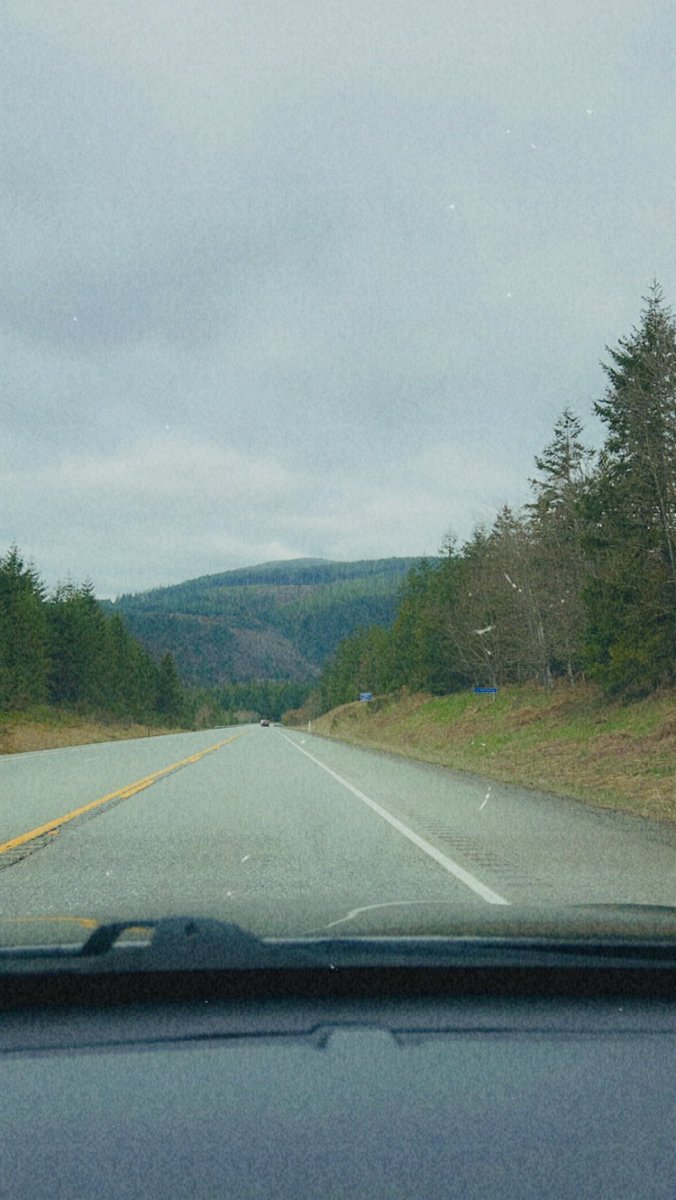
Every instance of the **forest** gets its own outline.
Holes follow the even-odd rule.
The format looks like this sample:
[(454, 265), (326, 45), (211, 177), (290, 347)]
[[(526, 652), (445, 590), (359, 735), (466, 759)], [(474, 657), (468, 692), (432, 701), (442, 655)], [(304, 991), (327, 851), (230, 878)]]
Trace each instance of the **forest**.
[(503, 506), (490, 527), (478, 528), (462, 547), (449, 535), (442, 548), (440, 560), (415, 564), (406, 576), (396, 617), (390, 629), (373, 624), (344, 639), (323, 672), (314, 702), (317, 712), (357, 699), (361, 692), (384, 693), (403, 688), (436, 694), (535, 679), (547, 688), (558, 677), (595, 680), (604, 696), (631, 699), (674, 685), (676, 672), (676, 323), (656, 282), (646, 299), (638, 327), (607, 352), (605, 395), (593, 405), (604, 431), (603, 445), (595, 452), (584, 444), (582, 420), (568, 406), (555, 424), (551, 440), (536, 458), (529, 500), (519, 512)]
[[(320, 669), (296, 655), (303, 669), (298, 679), (253, 674), (254, 651), (266, 666), (294, 661), (279, 632), (282, 627), (300, 639), (312, 637), (313, 654), (321, 653), (322, 638), (331, 648), (357, 624), (360, 612), (385, 620), (394, 616), (397, 585), (412, 560), (395, 560), (391, 563), (321, 564), (319, 570), (291, 564), (275, 574), (283, 578), (281, 604), (260, 581), (272, 573), (262, 568), (240, 573), (237, 588), (219, 578), (216, 598), (213, 584), (203, 596), (201, 580), (166, 591), (179, 593), (184, 608), (190, 596), (198, 608), (210, 606), (216, 619), (183, 611), (147, 612), (141, 595), (135, 623), (125, 607), (97, 601), (92, 583), (60, 585), (49, 595), (32, 563), (26, 563), (15, 545), (0, 560), (0, 713), (22, 713), (43, 705), (115, 720), (190, 727), (237, 723), (265, 716), (274, 721), (306, 700)], [(248, 626), (249, 642), (238, 655), (228, 655), (231, 643), (243, 642), (238, 621)], [(162, 642), (168, 629), (181, 661)]]
[(33, 565), (24, 561), (15, 545), (0, 559), (0, 712), (20, 712), (46, 704), (123, 719), (145, 722), (177, 724), (186, 719), (186, 699), (172, 655), (166, 653), (158, 663), (129, 632), (119, 614), (106, 615), (96, 600), (91, 583), (61, 585), (49, 595)]
[(186, 685), (203, 689), (263, 680), (316, 682), (326, 658), (332, 654), (342, 639), (362, 625), (390, 625), (395, 617), (401, 583), (416, 558), (398, 558), (352, 562), (302, 559), (270, 563), (195, 579), (103, 603), (105, 611), (121, 615), (129, 629), (157, 659), (170, 652)]

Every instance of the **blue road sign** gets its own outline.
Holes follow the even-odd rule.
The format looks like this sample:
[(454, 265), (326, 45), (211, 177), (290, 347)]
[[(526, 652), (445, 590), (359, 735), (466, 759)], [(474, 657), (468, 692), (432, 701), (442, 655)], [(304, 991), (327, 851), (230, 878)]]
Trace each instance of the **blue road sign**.
[(496, 687), (475, 687), (473, 690), (475, 694), (496, 694), (498, 690)]

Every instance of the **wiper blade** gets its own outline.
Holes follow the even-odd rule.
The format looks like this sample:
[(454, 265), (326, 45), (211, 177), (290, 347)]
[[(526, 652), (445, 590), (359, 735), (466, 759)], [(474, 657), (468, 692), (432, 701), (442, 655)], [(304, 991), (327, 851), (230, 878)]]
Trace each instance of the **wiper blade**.
[(261, 950), (266, 948), (266, 943), (239, 925), (206, 918), (180, 917), (149, 921), (126, 921), (106, 923), (94, 930), (79, 950), (79, 956), (85, 958), (108, 954), (119, 944), (123, 934), (133, 929), (143, 929), (154, 930), (150, 943), (140, 943), (143, 949), (151, 958), (160, 957), (164, 962), (195, 953), (202, 958), (209, 954), (239, 961), (243, 958), (259, 957)]
[(290, 955), (288, 946), (265, 941), (236, 924), (207, 918), (185, 917), (168, 917), (155, 920), (143, 918), (101, 924), (80, 946), (31, 946), (0, 949), (0, 969), (10, 970), (21, 962), (34, 965), (37, 959), (48, 970), (50, 961), (58, 963), (60, 969), (94, 973), (136, 970), (149, 971), (231, 969), (242, 970), (292, 965), (316, 964), (316, 957), (300, 947)]
[(309, 968), (317, 970), (364, 969), (491, 969), (628, 968), (676, 970), (676, 938), (597, 937), (441, 936), (314, 937), (262, 939), (234, 923), (190, 916), (110, 922), (97, 927), (80, 946), (24, 947), (0, 950), (0, 972), (60, 971), (93, 975), (131, 972), (291, 970)]

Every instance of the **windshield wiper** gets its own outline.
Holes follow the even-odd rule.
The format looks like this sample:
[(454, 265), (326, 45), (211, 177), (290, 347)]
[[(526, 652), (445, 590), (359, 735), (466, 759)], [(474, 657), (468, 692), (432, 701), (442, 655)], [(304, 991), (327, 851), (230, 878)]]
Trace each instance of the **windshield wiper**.
[[(0, 948), (0, 968), (9, 969), (13, 963), (42, 961), (45, 965), (56, 960), (72, 969), (86, 972), (140, 970), (258, 969), (278, 966), (289, 961), (288, 949), (262, 939), (234, 923), (190, 916), (162, 918), (158, 920), (144, 918), (105, 923), (97, 927), (81, 945), (35, 946)], [(297, 964), (302, 966), (301, 959), (316, 964), (315, 958), (300, 951)]]
[(412, 968), (528, 968), (641, 968), (676, 969), (676, 938), (567, 936), (404, 936), (311, 937), (263, 939), (234, 923), (189, 916), (156, 920), (138, 919), (101, 924), (80, 946), (30, 946), (0, 949), (0, 972), (58, 970), (84, 974), (103, 974), (124, 972), (293, 970), (297, 969)]

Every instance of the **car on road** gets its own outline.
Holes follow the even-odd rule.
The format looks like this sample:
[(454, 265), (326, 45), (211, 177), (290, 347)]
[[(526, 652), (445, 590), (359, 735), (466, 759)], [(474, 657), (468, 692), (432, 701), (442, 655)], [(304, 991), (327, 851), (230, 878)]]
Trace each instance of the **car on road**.
[(263, 727), (269, 727), (271, 723), (269, 719), (262, 718), (259, 724)]

